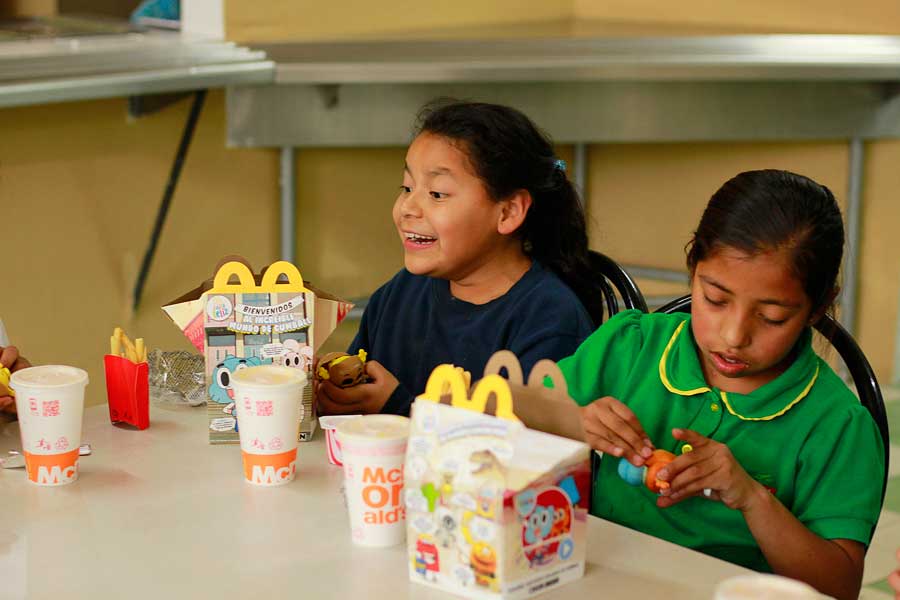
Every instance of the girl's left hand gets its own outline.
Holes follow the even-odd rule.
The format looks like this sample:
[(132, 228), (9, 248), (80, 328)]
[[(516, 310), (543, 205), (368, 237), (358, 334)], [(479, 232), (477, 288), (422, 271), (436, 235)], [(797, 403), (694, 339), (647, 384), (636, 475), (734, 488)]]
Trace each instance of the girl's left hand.
[(661, 508), (666, 508), (690, 497), (699, 495), (714, 500), (721, 500), (727, 507), (744, 512), (748, 510), (761, 490), (766, 490), (758, 482), (751, 478), (734, 457), (730, 450), (726, 445), (703, 436), (691, 430), (673, 429), (672, 433), (675, 438), (691, 445), (694, 450), (683, 454), (658, 472), (658, 479), (670, 482), (670, 487), (658, 498), (657, 505)]
[(378, 414), (399, 384), (395, 376), (382, 365), (374, 360), (366, 361), (366, 372), (368, 381), (348, 388), (343, 388), (336, 386), (328, 380), (320, 381), (315, 389), (317, 406), (319, 413), (324, 415), (343, 414)]

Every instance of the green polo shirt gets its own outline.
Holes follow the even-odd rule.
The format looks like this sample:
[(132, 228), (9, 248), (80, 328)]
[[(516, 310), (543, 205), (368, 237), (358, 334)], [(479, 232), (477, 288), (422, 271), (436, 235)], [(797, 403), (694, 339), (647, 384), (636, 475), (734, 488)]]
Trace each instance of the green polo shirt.
[[(825, 539), (844, 538), (868, 544), (880, 511), (883, 458), (882, 443), (873, 420), (846, 385), (811, 348), (811, 330), (802, 335), (798, 354), (792, 365), (777, 378), (746, 395), (711, 389), (704, 380), (687, 314), (647, 314), (634, 310), (617, 314), (582, 343), (574, 355), (559, 362), (571, 396), (582, 406), (608, 394), (625, 403), (636, 415), (656, 447), (680, 454), (682, 443), (671, 436), (672, 428), (690, 429), (726, 445), (747, 472), (767, 487), (807, 528)], [(591, 513), (632, 528), (758, 571), (771, 571), (740, 512), (701, 497), (693, 497), (667, 509), (657, 508), (654, 494), (642, 486), (630, 486), (617, 476), (618, 458), (605, 457), (595, 478)]]

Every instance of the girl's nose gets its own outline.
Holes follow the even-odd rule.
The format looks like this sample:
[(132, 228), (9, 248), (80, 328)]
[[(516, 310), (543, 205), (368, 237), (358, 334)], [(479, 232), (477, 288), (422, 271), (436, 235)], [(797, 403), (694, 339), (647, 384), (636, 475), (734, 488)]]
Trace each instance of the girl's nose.
[(724, 320), (721, 329), (721, 336), (728, 348), (742, 348), (750, 344), (751, 338), (751, 334), (749, 321), (745, 316), (737, 315), (732, 315)]
[(400, 197), (400, 212), (402, 217), (419, 217), (422, 213), (418, 195), (414, 189)]

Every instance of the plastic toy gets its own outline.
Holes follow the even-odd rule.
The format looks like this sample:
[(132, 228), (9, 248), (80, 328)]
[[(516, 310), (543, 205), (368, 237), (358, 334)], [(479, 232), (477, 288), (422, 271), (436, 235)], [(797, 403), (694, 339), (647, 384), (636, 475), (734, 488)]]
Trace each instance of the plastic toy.
[(1, 384), (8, 389), (11, 395), (14, 395), (14, 391), (9, 387), (9, 383), (11, 375), (10, 370), (1, 363), (0, 364), (0, 384)]
[(365, 350), (359, 350), (356, 356), (341, 352), (334, 352), (326, 354), (320, 361), (317, 373), (320, 380), (328, 380), (340, 387), (345, 388), (354, 386), (366, 381), (365, 364), (367, 354)]
[(657, 479), (656, 475), (664, 466), (672, 462), (676, 458), (673, 453), (663, 450), (654, 450), (652, 456), (646, 460), (645, 465), (640, 467), (633, 466), (626, 458), (621, 458), (618, 467), (618, 474), (627, 484), (635, 486), (644, 485), (652, 492), (659, 494), (661, 490), (670, 487), (668, 482)]

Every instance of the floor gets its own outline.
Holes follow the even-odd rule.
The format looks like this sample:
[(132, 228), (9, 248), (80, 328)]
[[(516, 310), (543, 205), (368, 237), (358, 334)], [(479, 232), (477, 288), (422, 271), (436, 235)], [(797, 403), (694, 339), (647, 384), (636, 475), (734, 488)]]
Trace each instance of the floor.
[(867, 554), (863, 583), (864, 587), (860, 596), (863, 600), (894, 600), (894, 594), (886, 582), (887, 574), (898, 567), (895, 553), (900, 546), (900, 387), (888, 387), (883, 388), (891, 438), (890, 472), (884, 506), (874, 537)]

